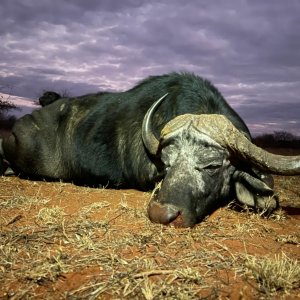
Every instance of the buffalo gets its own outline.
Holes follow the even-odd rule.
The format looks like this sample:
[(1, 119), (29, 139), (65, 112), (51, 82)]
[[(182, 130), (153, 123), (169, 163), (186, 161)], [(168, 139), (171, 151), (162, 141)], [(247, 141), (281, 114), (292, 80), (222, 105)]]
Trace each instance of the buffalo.
[(300, 156), (289, 157), (271, 154), (253, 144), (248, 128), (240, 117), (229, 105), (218, 90), (207, 80), (190, 73), (171, 73), (165, 75), (149, 77), (128, 91), (116, 93), (109, 92), (86, 95), (70, 99), (64, 98), (19, 119), (14, 125), (11, 135), (2, 141), (2, 160), (7, 160), (15, 173), (23, 176), (70, 181), (78, 184), (147, 190), (154, 189), (148, 207), (148, 215), (151, 221), (162, 224), (170, 224), (181, 227), (192, 227), (219, 206), (232, 199), (236, 199), (242, 203), (252, 207), (270, 212), (278, 206), (277, 197), (273, 189), (273, 182), (271, 174), (300, 175)]

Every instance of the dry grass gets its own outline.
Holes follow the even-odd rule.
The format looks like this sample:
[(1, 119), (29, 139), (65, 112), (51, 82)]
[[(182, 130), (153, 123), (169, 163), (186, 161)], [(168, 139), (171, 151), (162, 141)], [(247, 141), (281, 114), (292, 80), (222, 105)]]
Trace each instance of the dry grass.
[[(238, 212), (228, 207), (220, 210), (213, 216), (192, 229), (178, 229), (150, 223), (145, 214), (146, 207), (150, 194), (133, 191), (120, 191), (84, 188), (62, 183), (37, 183), (11, 178), (7, 180), (3, 177), (0, 182), (0, 299), (164, 299), (209, 299), (226, 298), (255, 299), (267, 297), (282, 297), (286, 295), (297, 295), (299, 272), (299, 221), (293, 220), (282, 211), (266, 218), (247, 210)], [(285, 255), (275, 256), (279, 249), (288, 250)]]
[(50, 201), (48, 200), (50, 199), (39, 197), (38, 195), (36, 196), (30, 196), (22, 194), (18, 194), (17, 192), (14, 192), (12, 196), (6, 197), (1, 195), (1, 199), (3, 196), (3, 201), (0, 202), (0, 208), (21, 208), (24, 210), (30, 210), (31, 207), (38, 204), (45, 204)]
[(287, 293), (292, 289), (296, 289), (300, 287), (300, 262), (296, 259), (292, 259), (288, 257), (284, 252), (280, 255), (275, 255), (274, 259), (271, 257), (260, 258), (253, 256), (246, 256), (245, 261), (245, 267), (249, 270), (251, 275), (258, 283), (260, 288), (264, 293), (269, 294), (274, 294), (277, 290), (282, 290)]
[(62, 222), (65, 215), (63, 208), (59, 207), (55, 206), (57, 207), (53, 207), (49, 208), (47, 207), (40, 209), (37, 215), (37, 220), (41, 222), (46, 225), (54, 224), (58, 224)]

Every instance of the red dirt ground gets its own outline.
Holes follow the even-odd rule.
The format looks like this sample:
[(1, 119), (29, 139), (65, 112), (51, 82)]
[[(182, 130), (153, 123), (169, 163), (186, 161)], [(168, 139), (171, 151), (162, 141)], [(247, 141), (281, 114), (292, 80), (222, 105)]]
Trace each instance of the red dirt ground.
[(0, 177), (0, 299), (201, 299), (300, 299), (299, 284), (296, 279), (291, 285), (276, 286), (265, 282), (263, 277), (255, 277), (255, 272), (250, 263), (251, 259), (255, 258), (259, 261), (288, 257), (293, 263), (299, 275), (300, 243), (300, 176), (290, 177), (275, 176), (275, 182), (281, 201), (282, 209), (267, 219), (248, 211), (227, 207), (219, 209), (203, 222), (191, 229), (181, 229), (153, 224), (148, 219), (145, 213), (150, 194), (132, 190), (93, 189), (60, 182), (53, 183), (32, 181), (11, 177)]

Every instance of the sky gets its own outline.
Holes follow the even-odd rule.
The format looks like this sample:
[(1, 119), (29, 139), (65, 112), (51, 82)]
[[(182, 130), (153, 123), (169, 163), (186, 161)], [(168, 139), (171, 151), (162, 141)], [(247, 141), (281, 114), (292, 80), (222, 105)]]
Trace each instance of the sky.
[[(233, 108), (242, 116), (253, 134), (257, 134), (284, 130), (300, 136), (300, 0), (211, 0), (76, 0), (1, 0), (0, 17), (0, 92), (25, 98), (9, 98), (18, 105), (25, 106), (29, 99), (36, 100), (45, 90), (52, 90), (74, 96), (99, 91), (123, 91), (132, 87), (147, 76), (163, 74), (173, 71), (189, 71), (210, 80), (220, 91)], [(20, 104), (20, 99), (25, 101)]]

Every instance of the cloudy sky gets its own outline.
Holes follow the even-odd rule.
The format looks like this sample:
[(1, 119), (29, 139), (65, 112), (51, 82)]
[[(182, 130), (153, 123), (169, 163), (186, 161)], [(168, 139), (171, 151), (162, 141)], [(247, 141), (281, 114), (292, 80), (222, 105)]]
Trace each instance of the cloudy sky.
[(146, 76), (166, 73), (172, 71), (191, 71), (212, 81), (228, 101), (244, 119), (254, 134), (279, 130), (285, 130), (300, 136), (300, 0), (294, 0), (211, 0), (64, 0), (1, 0), (0, 19), (0, 92), (32, 99), (37, 99), (44, 90), (53, 90), (66, 93), (73, 96), (101, 90), (119, 91), (128, 89)]

